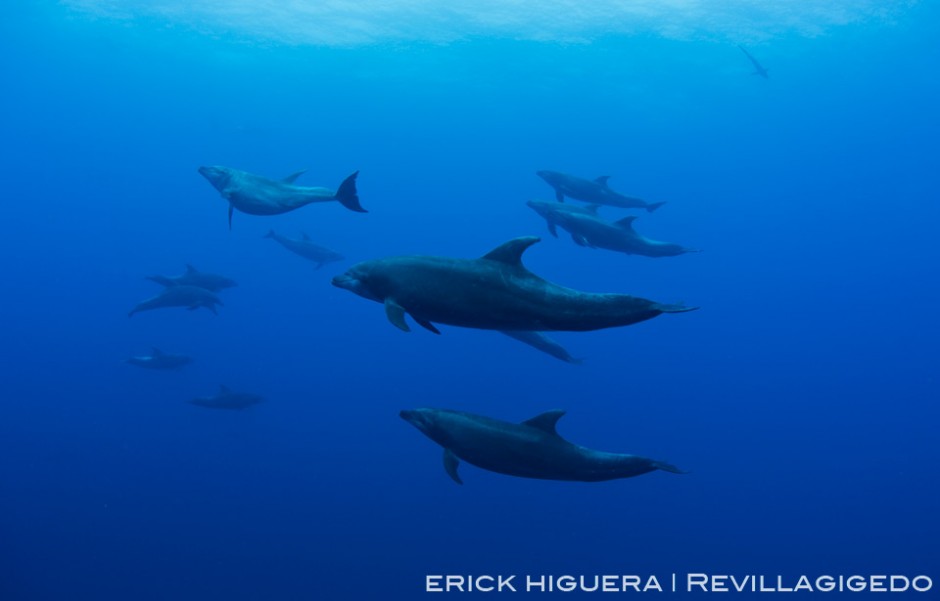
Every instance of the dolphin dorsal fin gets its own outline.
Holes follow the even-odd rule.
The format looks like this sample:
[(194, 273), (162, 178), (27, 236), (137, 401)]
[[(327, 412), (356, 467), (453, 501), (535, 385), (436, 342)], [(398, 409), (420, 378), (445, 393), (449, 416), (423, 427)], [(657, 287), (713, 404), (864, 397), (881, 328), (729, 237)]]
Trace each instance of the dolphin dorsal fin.
[(524, 252), (532, 245), (540, 241), (540, 238), (533, 236), (527, 236), (513, 239), (492, 250), (481, 258), (485, 259), (500, 262), (516, 267), (522, 267), (521, 259)]
[(546, 433), (557, 436), (556, 425), (558, 421), (566, 412), (562, 410), (553, 410), (538, 415), (521, 423), (523, 424), (541, 430)]
[(189, 273), (198, 273), (198, 271), (194, 266), (190, 264), (186, 264), (186, 272)]
[(595, 178), (594, 182), (604, 187), (608, 187), (608, 181), (610, 178), (610, 176), (606, 175)]
[(231, 391), (227, 386), (220, 384), (219, 389), (219, 394), (220, 396), (227, 395), (231, 394)]
[(282, 182), (290, 184), (294, 183), (299, 177), (306, 173), (307, 169), (304, 169), (291, 174), (283, 178)]
[(151, 352), (153, 357), (165, 355), (164, 354), (160, 349), (156, 347), (152, 347)]
[(310, 241), (310, 238), (308, 234), (304, 232), (301, 232), (301, 236), (304, 241)]
[(614, 222), (619, 227), (625, 229), (633, 229), (632, 226), (633, 221), (638, 217), (636, 216), (629, 216)]

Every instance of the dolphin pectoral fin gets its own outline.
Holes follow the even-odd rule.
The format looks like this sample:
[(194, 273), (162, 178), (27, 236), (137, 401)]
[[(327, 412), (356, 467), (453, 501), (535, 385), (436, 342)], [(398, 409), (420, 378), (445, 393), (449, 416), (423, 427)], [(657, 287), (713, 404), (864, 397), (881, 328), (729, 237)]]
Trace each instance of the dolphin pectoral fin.
[(694, 311), (699, 309), (699, 307), (689, 307), (681, 303), (673, 304), (655, 303), (652, 308), (661, 312), (662, 313), (678, 313)]
[(556, 201), (560, 203), (563, 203), (565, 197), (563, 192), (557, 189), (556, 189), (555, 193)]
[(516, 238), (505, 243), (494, 249), (482, 257), (484, 259), (501, 262), (514, 267), (522, 267), (521, 257), (526, 250), (534, 244), (540, 241), (540, 238), (533, 236)]
[(585, 239), (581, 236), (576, 234), (572, 234), (571, 237), (574, 243), (580, 246), (584, 247), (588, 246), (588, 245)]
[(304, 169), (291, 174), (285, 177), (280, 181), (291, 184), (295, 182), (300, 176), (307, 172), (307, 169)]
[(547, 226), (549, 231), (552, 236), (557, 238), (558, 236), (557, 232), (556, 225), (553, 221), (547, 220)]
[(676, 474), (687, 474), (688, 472), (680, 469), (673, 465), (664, 462), (656, 461), (651, 461), (652, 466), (657, 469), (663, 471)]
[(453, 452), (449, 449), (444, 449), (443, 460), (445, 470), (452, 480), (461, 485), (464, 484), (458, 474), (459, 460)]
[(566, 412), (562, 410), (553, 410), (538, 415), (522, 422), (522, 424), (538, 429), (550, 435), (558, 436), (556, 429), (556, 425), (558, 421)]
[(412, 318), (420, 325), (426, 329), (434, 333), (435, 334), (440, 335), (441, 333), (430, 321), (418, 318), (413, 315), (412, 314)]
[(229, 228), (231, 231), (232, 227), (232, 219), (234, 210), (234, 206), (231, 202), (229, 205), (228, 212), (228, 222)]
[(384, 302), (385, 309), (388, 320), (396, 327), (406, 332), (410, 332), (410, 328), (405, 321), (405, 309), (391, 298), (386, 298)]

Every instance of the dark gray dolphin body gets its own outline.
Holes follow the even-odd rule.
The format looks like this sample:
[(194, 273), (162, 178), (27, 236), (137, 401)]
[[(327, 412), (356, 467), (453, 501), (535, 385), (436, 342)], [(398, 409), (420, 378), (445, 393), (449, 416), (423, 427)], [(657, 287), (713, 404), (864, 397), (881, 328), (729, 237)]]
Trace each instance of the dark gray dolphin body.
[(164, 288), (160, 293), (141, 302), (128, 313), (129, 318), (139, 312), (162, 308), (177, 307), (186, 307), (191, 310), (204, 307), (217, 314), (215, 305), (223, 305), (222, 301), (210, 291), (200, 287), (185, 285), (176, 285)]
[(530, 201), (526, 204), (545, 219), (552, 234), (557, 236), (556, 226), (564, 229), (570, 233), (574, 242), (580, 246), (606, 249), (624, 253), (654, 257), (676, 256), (686, 253), (699, 251), (676, 244), (653, 240), (638, 234), (633, 228), (632, 224), (636, 217), (630, 216), (614, 222), (606, 221), (590, 210), (570, 211), (566, 204), (534, 201)]
[(279, 235), (272, 228), (264, 237), (273, 239), (292, 252), (315, 263), (316, 263), (316, 270), (329, 263), (343, 260), (345, 258), (342, 254), (312, 242), (307, 234), (302, 234), (302, 239), (294, 239)]
[(181, 285), (194, 286), (208, 290), (212, 292), (218, 292), (224, 289), (237, 286), (237, 282), (227, 277), (215, 274), (199, 271), (191, 265), (187, 264), (185, 273), (179, 276), (163, 276), (161, 275), (149, 276), (145, 278), (167, 287), (172, 286)]
[(183, 355), (167, 353), (163, 352), (159, 349), (153, 346), (151, 356), (132, 356), (125, 361), (129, 364), (144, 368), (164, 370), (178, 369), (186, 365), (192, 361), (191, 357)]
[(337, 201), (350, 210), (358, 212), (367, 212), (360, 204), (356, 186), (357, 171), (344, 180), (336, 191), (321, 187), (308, 187), (298, 186), (293, 183), (304, 171), (293, 174), (282, 180), (276, 180), (243, 171), (221, 166), (204, 166), (199, 168), (199, 172), (212, 184), (229, 203), (228, 217), (230, 229), (233, 211), (236, 209), (244, 213), (255, 215), (273, 215), (285, 213), (315, 202)]
[(681, 305), (668, 305), (629, 295), (588, 293), (562, 287), (538, 277), (523, 266), (521, 259), (523, 252), (538, 241), (538, 237), (524, 237), (511, 240), (478, 259), (464, 259), (430, 256), (406, 256), (367, 261), (355, 265), (344, 274), (333, 278), (332, 285), (349, 290), (365, 298), (383, 303), (390, 323), (405, 331), (411, 331), (405, 320), (406, 313), (426, 329), (439, 333), (433, 323), (505, 331), (586, 331), (633, 324), (664, 314), (693, 310)]
[(234, 392), (225, 386), (221, 384), (217, 395), (209, 397), (198, 397), (187, 401), (191, 404), (206, 408), (217, 409), (230, 409), (235, 410), (244, 409), (264, 401), (263, 397), (255, 394)]
[(563, 202), (566, 196), (578, 200), (594, 204), (613, 206), (623, 208), (643, 208), (651, 212), (662, 206), (666, 202), (649, 203), (641, 199), (627, 196), (614, 191), (608, 186), (609, 176), (602, 176), (592, 180), (585, 179), (555, 171), (542, 170), (535, 173), (555, 190), (557, 202)]
[(740, 45), (738, 45), (739, 48), (746, 56), (751, 62), (755, 69), (752, 73), (752, 75), (758, 75), (766, 79), (769, 78), (768, 69), (763, 67), (747, 50)]
[(557, 434), (556, 423), (564, 415), (564, 411), (550, 411), (518, 424), (458, 411), (434, 409), (402, 410), (399, 415), (444, 449), (444, 466), (449, 476), (458, 484), (463, 484), (457, 472), (460, 459), (486, 470), (518, 477), (552, 480), (594, 482), (633, 477), (658, 470), (674, 473), (684, 473), (675, 466), (640, 456), (597, 451), (570, 443)]
[(574, 357), (560, 344), (555, 340), (540, 332), (530, 331), (502, 331), (501, 333), (562, 361), (574, 364), (582, 364), (582, 360)]

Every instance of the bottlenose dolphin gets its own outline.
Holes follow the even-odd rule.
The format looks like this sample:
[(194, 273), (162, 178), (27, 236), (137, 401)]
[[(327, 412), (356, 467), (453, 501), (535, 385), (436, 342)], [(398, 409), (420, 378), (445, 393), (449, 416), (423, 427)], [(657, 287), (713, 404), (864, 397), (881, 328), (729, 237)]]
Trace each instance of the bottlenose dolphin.
[(554, 171), (540, 170), (535, 173), (549, 184), (555, 191), (557, 202), (563, 202), (566, 196), (577, 200), (600, 205), (606, 205), (624, 208), (644, 208), (651, 213), (666, 202), (648, 203), (642, 199), (626, 196), (612, 190), (608, 185), (609, 176), (601, 176), (592, 181), (574, 176)]
[(220, 384), (218, 395), (207, 397), (198, 397), (187, 401), (191, 404), (207, 408), (216, 409), (244, 409), (253, 405), (263, 402), (263, 397), (255, 394), (234, 392), (225, 386)]
[(187, 285), (168, 286), (155, 296), (141, 302), (128, 313), (128, 318), (139, 312), (162, 308), (177, 307), (186, 307), (192, 310), (204, 307), (210, 310), (215, 314), (217, 313), (215, 305), (223, 305), (222, 301), (211, 292), (203, 288)]
[(344, 274), (333, 278), (332, 285), (349, 290), (364, 298), (384, 303), (387, 317), (392, 324), (405, 331), (411, 331), (405, 320), (406, 312), (419, 324), (432, 332), (439, 333), (434, 323), (474, 328), (507, 331), (585, 331), (634, 324), (664, 313), (686, 312), (694, 309), (680, 305), (668, 305), (629, 295), (588, 293), (566, 288), (544, 280), (524, 267), (520, 259), (525, 250), (540, 240), (536, 237), (523, 237), (508, 241), (477, 260), (430, 256), (407, 256), (373, 260), (356, 264)]
[(134, 356), (126, 359), (126, 363), (144, 368), (165, 370), (172, 369), (178, 369), (192, 361), (191, 357), (183, 355), (167, 353), (163, 352), (159, 349), (153, 346), (151, 356)]
[(205, 272), (201, 272), (191, 265), (187, 264), (185, 273), (178, 276), (163, 276), (161, 275), (149, 276), (145, 278), (165, 286), (186, 285), (199, 287), (214, 292), (218, 292), (224, 289), (237, 286), (237, 282), (229, 278), (219, 275)]
[(444, 466), (447, 473), (456, 483), (463, 484), (457, 471), (461, 459), (482, 469), (508, 475), (529, 478), (552, 480), (594, 482), (633, 477), (657, 470), (680, 474), (684, 473), (673, 465), (640, 456), (596, 451), (566, 441), (556, 432), (556, 423), (566, 412), (557, 410), (544, 413), (518, 424), (458, 411), (435, 409), (402, 410), (399, 415), (444, 449)]
[(198, 170), (221, 194), (229, 202), (228, 217), (230, 230), (233, 212), (235, 208), (244, 213), (256, 215), (273, 215), (285, 213), (315, 202), (337, 201), (350, 210), (358, 212), (368, 212), (360, 205), (356, 187), (357, 171), (345, 179), (336, 191), (321, 187), (307, 187), (297, 186), (292, 183), (305, 171), (298, 172), (279, 181), (243, 171), (221, 166), (202, 166)]
[(273, 239), (289, 250), (302, 257), (316, 263), (316, 269), (320, 269), (324, 265), (332, 262), (344, 260), (345, 258), (342, 254), (327, 248), (318, 245), (312, 242), (307, 234), (303, 233), (301, 239), (294, 239), (279, 235), (272, 228), (264, 237)]
[(580, 246), (606, 249), (624, 253), (654, 257), (674, 256), (699, 250), (684, 247), (677, 244), (655, 241), (638, 234), (631, 226), (636, 216), (630, 216), (614, 222), (609, 222), (590, 212), (571, 212), (565, 204), (534, 201), (530, 201), (526, 204), (547, 220), (551, 234), (557, 236), (556, 225), (564, 229), (570, 233), (573, 241)]
[(753, 65), (755, 69), (752, 73), (752, 75), (759, 75), (764, 78), (769, 78), (768, 73), (768, 69), (763, 67), (747, 50), (740, 45), (738, 45), (739, 49), (743, 52)]
[(562, 361), (574, 364), (582, 364), (582, 360), (574, 357), (561, 345), (555, 340), (540, 332), (530, 331), (502, 331), (501, 333), (507, 336), (530, 346)]

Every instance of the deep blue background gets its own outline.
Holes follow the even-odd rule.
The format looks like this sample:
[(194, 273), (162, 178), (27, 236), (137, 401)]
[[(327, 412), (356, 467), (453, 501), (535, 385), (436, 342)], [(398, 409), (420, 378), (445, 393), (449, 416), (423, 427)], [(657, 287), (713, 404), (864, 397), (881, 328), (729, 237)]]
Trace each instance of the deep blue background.
[[(772, 70), (769, 81), (749, 76), (750, 67), (733, 43), (609, 37), (574, 45), (478, 39), (444, 45), (405, 44), (339, 49), (252, 44), (148, 24), (88, 21), (51, 4), (10, 12), (0, 26), (2, 173), (2, 400), (0, 404), (0, 600), (411, 599), (421, 597), (426, 573), (873, 573), (937, 573), (940, 493), (937, 441), (940, 279), (938, 269), (940, 89), (935, 7), (914, 6), (893, 23), (848, 26), (815, 38), (782, 38), (750, 48)], [(439, 338), (419, 329), (408, 336), (388, 325), (381, 307), (328, 284), (353, 261), (407, 252), (476, 257), (514, 236), (543, 235), (525, 257), (533, 272), (576, 289), (623, 292), (703, 307), (623, 329), (556, 336), (586, 364), (570, 367), (493, 333), (446, 328)], [(662, 458), (692, 472), (589, 485), (511, 479), (463, 465), (464, 487), (454, 486), (443, 472), (439, 448), (397, 417), (398, 409), (437, 405), (519, 421), (551, 408), (567, 408), (561, 435), (587, 446)], [(655, 260), (584, 249), (550, 235), (523, 201), (552, 195), (533, 171), (548, 168), (589, 176), (609, 175), (616, 190), (669, 204), (635, 223), (640, 233), (705, 249), (701, 254)], [(224, 164), (278, 177), (309, 166), (301, 183), (333, 187), (358, 168), (365, 216), (325, 203), (271, 219), (237, 214), (229, 232), (224, 202), (195, 171), (201, 164)], [(238, 279), (219, 314), (171, 310), (125, 317), (131, 306), (156, 290), (144, 275), (180, 272), (185, 262)], [(351, 259), (318, 271), (262, 236), (271, 227), (291, 236), (302, 230)], [(183, 402), (215, 391), (219, 384), (264, 394), (269, 402), (244, 412), (209, 412)], [(197, 357), (180, 373), (148, 373), (121, 362), (154, 346)]]

